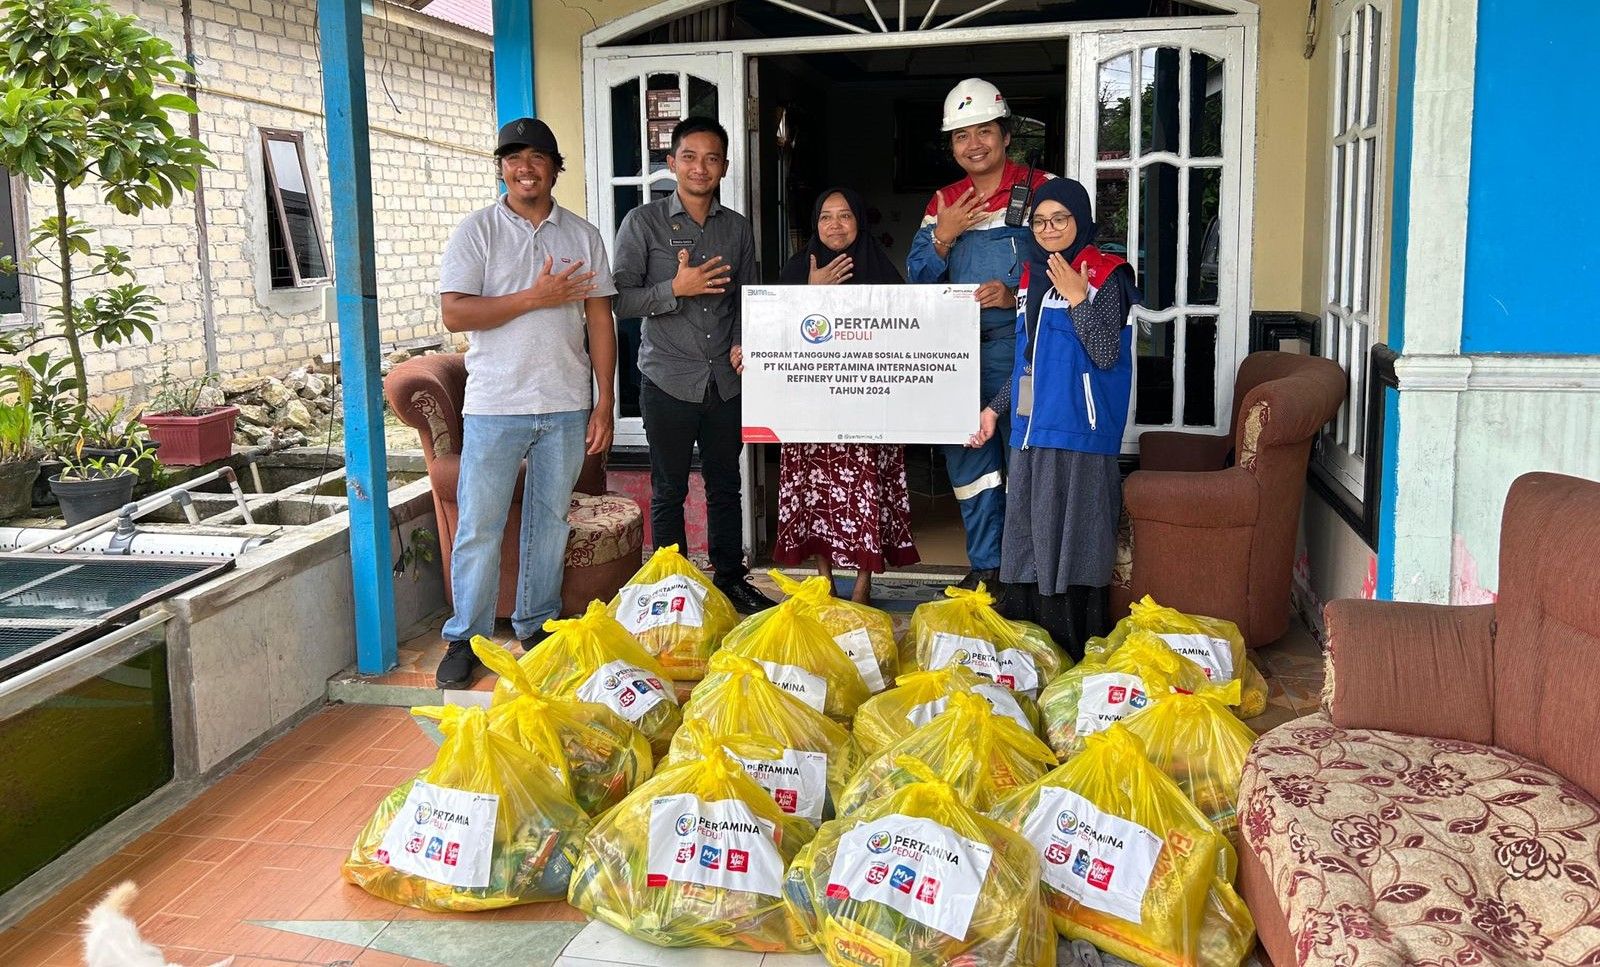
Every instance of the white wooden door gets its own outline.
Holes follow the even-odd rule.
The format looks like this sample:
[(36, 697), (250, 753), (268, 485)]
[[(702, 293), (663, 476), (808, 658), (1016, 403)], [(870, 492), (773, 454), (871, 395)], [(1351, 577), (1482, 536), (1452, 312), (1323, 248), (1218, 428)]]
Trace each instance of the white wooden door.
[(1085, 35), (1073, 44), (1067, 173), (1084, 184), (1093, 196), (1099, 247), (1134, 264), (1146, 303), (1136, 313), (1134, 390), (1124, 452), (1136, 452), (1138, 434), (1151, 428), (1228, 433), (1234, 373), (1248, 346), (1251, 184), (1253, 151), (1245, 151), (1254, 123), (1242, 94), (1254, 65), (1247, 62), (1243, 28), (1219, 27), (1182, 30), (1101, 32)]
[[(738, 211), (745, 212), (746, 178), (742, 56), (730, 53), (709, 53), (692, 55), (602, 57), (595, 59), (588, 77), (591, 124), (586, 127), (588, 212), (591, 220), (610, 242), (625, 215), (638, 205), (674, 192), (676, 183), (666, 165), (671, 128), (690, 114), (716, 117), (730, 134), (728, 172), (720, 189), (722, 200)], [(637, 319), (618, 319), (619, 331), (616, 446), (645, 446), (645, 441), (638, 409), (638, 373), (636, 364), (641, 322)]]

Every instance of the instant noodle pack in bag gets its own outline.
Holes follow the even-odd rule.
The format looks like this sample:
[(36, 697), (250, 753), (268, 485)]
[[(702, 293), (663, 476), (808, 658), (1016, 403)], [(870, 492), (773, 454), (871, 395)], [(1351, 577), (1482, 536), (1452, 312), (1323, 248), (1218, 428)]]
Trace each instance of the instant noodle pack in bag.
[(901, 766), (918, 780), (869, 804), (857, 815), (826, 822), (789, 868), (784, 896), (830, 965), (905, 967), (1012, 967), (1053, 967), (1057, 941), (1039, 890), (1039, 858), (1020, 836), (971, 808), (924, 765), (909, 757)]
[(614, 805), (651, 773), (653, 758), (648, 739), (605, 705), (542, 695), (530, 685), (511, 652), (480, 636), (473, 639), (472, 648), (488, 669), (514, 685), (514, 697), (490, 709), (490, 728), (516, 739), (523, 747), (545, 761), (573, 793), (576, 803), (593, 817)]
[(1038, 730), (1039, 714), (1035, 703), (960, 665), (949, 665), (938, 670), (908, 672), (897, 677), (895, 687), (869, 699), (858, 709), (853, 722), (853, 733), (864, 754), (870, 756), (877, 754), (945, 711), (952, 695), (959, 693), (975, 694), (987, 700), (995, 712), (1009, 717), (1030, 732)]
[(675, 680), (696, 680), (704, 676), (708, 659), (739, 619), (731, 601), (680, 552), (677, 544), (659, 547), (607, 606), (612, 616), (654, 656)]
[(892, 618), (883, 610), (833, 596), (831, 580), (816, 575), (798, 583), (777, 569), (768, 572), (782, 592), (805, 605), (808, 612), (817, 619), (857, 666), (870, 692), (874, 694), (884, 691), (899, 672), (899, 658)]
[(1175, 693), (1164, 695), (1148, 707), (1124, 719), (1122, 724), (1143, 742), (1147, 759), (1176, 781), (1179, 787), (1231, 842), (1236, 842), (1238, 823), (1236, 812), (1239, 785), (1245, 760), (1256, 737), (1252, 729), (1237, 719), (1228, 706), (1238, 702), (1241, 683), (1236, 679), (1223, 686), (1201, 685), (1193, 694)]
[(564, 897), (581, 843), (591, 823), (546, 763), (511, 738), (490, 730), (484, 709), (448, 706), (413, 708), (413, 714), (439, 719), (444, 738), (433, 764), (384, 798), (358, 837), (343, 867), (344, 878), (374, 895), (404, 905), (431, 911), (475, 911)]
[(1063, 759), (1080, 749), (1085, 736), (1098, 732), (1149, 705), (1155, 698), (1176, 689), (1192, 691), (1207, 683), (1200, 667), (1172, 651), (1159, 638), (1139, 631), (1107, 658), (1090, 657), (1052, 682), (1041, 696), (1040, 707), (1047, 742)]
[(725, 636), (721, 650), (757, 661), (765, 671), (769, 680), (811, 707), (845, 723), (869, 694), (862, 673), (800, 599), (791, 598), (748, 618)]
[(913, 611), (908, 635), (902, 646), (901, 663), (906, 670), (934, 670), (953, 664), (963, 665), (1033, 700), (1050, 681), (1073, 664), (1040, 626), (1005, 619), (993, 607), (994, 600), (981, 582), (975, 592), (953, 587), (945, 589), (946, 600), (923, 603)]
[[(768, 680), (763, 668), (752, 660), (721, 651), (712, 660), (708, 677), (698, 685), (684, 706), (685, 723), (700, 723), (710, 736), (751, 734), (771, 739), (782, 751), (783, 768), (797, 770), (790, 774), (807, 781), (790, 792), (779, 792), (790, 787), (768, 785), (783, 811), (800, 815), (817, 798), (812, 753), (825, 755), (824, 815), (831, 815), (831, 806), (864, 759), (847, 730)], [(697, 734), (685, 727), (674, 738), (665, 764), (677, 763), (696, 754)]]
[(808, 821), (783, 813), (764, 789), (754, 782), (718, 740), (703, 732), (697, 757), (663, 767), (616, 808), (597, 821), (587, 838), (572, 879), (569, 902), (589, 915), (637, 937), (662, 946), (710, 946), (774, 952), (811, 949), (811, 942), (782, 901), (784, 873), (795, 855), (817, 832)]
[(919, 761), (950, 786), (974, 809), (986, 810), (1007, 793), (1044, 775), (1058, 760), (1048, 747), (1033, 733), (1004, 714), (997, 713), (984, 698), (967, 692), (951, 695), (948, 709), (871, 759), (855, 773), (837, 802), (840, 816), (851, 815), (867, 803), (917, 779), (900, 766), (906, 761)]
[(1249, 718), (1266, 711), (1267, 685), (1259, 670), (1248, 660), (1244, 639), (1237, 625), (1227, 620), (1185, 613), (1159, 605), (1150, 595), (1130, 605), (1130, 614), (1118, 622), (1106, 639), (1092, 642), (1087, 650), (1092, 654), (1097, 651), (1108, 655), (1122, 645), (1133, 631), (1143, 630), (1156, 635), (1177, 653), (1192, 660), (1204, 670), (1208, 680), (1221, 685), (1236, 679), (1242, 681), (1242, 696), (1235, 713), (1242, 718)]
[(1253, 948), (1254, 926), (1250, 914), (1231, 886), (1236, 861), (1232, 846), (1169, 778), (1146, 759), (1140, 740), (1119, 723), (1086, 738), (1084, 750), (1038, 781), (1014, 793), (989, 813), (998, 821), (1022, 833), (1041, 855), (1045, 896), (1061, 933), (1144, 967), (1236, 967)]
[[(525, 683), (541, 694), (561, 696), (604, 705), (647, 736), (656, 755), (663, 754), (681, 719), (674, 682), (660, 663), (640, 646), (608, 613), (601, 603), (592, 601), (583, 617), (545, 622), (550, 635), (518, 659)], [(497, 705), (516, 695), (517, 684), (503, 675), (495, 686), (493, 700)]]

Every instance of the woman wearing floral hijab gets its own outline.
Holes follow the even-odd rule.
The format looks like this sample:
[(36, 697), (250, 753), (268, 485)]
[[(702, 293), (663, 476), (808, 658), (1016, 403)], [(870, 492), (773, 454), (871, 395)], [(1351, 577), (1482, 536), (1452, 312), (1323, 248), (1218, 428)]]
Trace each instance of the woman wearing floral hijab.
[[(920, 560), (913, 542), (903, 446), (894, 445), (846, 444), (784, 444), (781, 448), (778, 534), (772, 557), (776, 563), (794, 566), (813, 558), (819, 573), (830, 578), (832, 566), (857, 569), (853, 600), (864, 603), (870, 600), (871, 574)], [(854, 190), (834, 187), (821, 193), (814, 211), (815, 236), (784, 267), (778, 280), (784, 284), (903, 284), (904, 279), (879, 242), (862, 231), (863, 201)]]

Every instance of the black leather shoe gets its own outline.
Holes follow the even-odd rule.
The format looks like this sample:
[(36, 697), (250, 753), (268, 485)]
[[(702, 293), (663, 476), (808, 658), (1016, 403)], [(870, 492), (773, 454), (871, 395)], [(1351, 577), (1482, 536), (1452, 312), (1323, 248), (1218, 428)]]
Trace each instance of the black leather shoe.
[(768, 597), (752, 585), (747, 579), (716, 585), (730, 600), (741, 615), (751, 615), (776, 606), (778, 602)]
[(470, 686), (482, 666), (467, 640), (457, 640), (451, 642), (436, 672), (436, 686), (442, 689), (458, 689)]
[(991, 593), (997, 591), (998, 579), (998, 569), (971, 570), (956, 587), (968, 590), (976, 590), (981, 581)]

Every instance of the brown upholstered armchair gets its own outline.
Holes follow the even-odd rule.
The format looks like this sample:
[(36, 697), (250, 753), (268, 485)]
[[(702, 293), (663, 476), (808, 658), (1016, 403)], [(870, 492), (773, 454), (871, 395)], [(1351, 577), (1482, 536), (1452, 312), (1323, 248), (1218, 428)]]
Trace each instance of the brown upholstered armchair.
[[(440, 531), (439, 538), (446, 592), (450, 594), (450, 559), (458, 518), (456, 495), (459, 475), (462, 422), (461, 409), (467, 379), (463, 354), (435, 354), (413, 358), (397, 365), (385, 379), (385, 398), (401, 420), (418, 431), (431, 482)], [(636, 503), (623, 496), (605, 493), (605, 457), (597, 454), (586, 459), (568, 515), (570, 532), (562, 588), (562, 614), (580, 614), (591, 599), (608, 600), (641, 565), (642, 514)], [(516, 577), (518, 572), (522, 482), (519, 475), (502, 543), (500, 583), (496, 615), (508, 617), (514, 609)]]
[(1140, 438), (1141, 466), (1124, 484), (1124, 510), (1131, 524), (1131, 550), (1125, 546), (1111, 592), (1113, 615), (1125, 614), (1130, 603), (1149, 593), (1163, 605), (1235, 621), (1251, 647), (1273, 642), (1289, 628), (1291, 573), (1311, 443), (1318, 430), (1334, 416), (1345, 394), (1345, 377), (1339, 365), (1320, 357), (1278, 352), (1256, 352), (1244, 359), (1235, 383), (1231, 437), (1162, 431), (1145, 432)]

